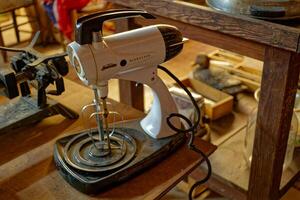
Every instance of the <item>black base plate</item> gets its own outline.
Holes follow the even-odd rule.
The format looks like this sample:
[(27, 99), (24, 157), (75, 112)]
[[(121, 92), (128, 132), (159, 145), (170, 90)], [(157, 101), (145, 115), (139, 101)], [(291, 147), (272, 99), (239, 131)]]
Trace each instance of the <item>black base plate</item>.
[(56, 143), (54, 149), (54, 160), (60, 173), (67, 182), (75, 188), (80, 191), (87, 194), (95, 194), (108, 189), (112, 186), (125, 181), (161, 160), (170, 153), (180, 146), (185, 140), (185, 134), (177, 134), (171, 137), (160, 139), (154, 139), (147, 135), (142, 129), (139, 124), (139, 121), (130, 121), (122, 124), (122, 127), (116, 129), (116, 131), (125, 132), (135, 139), (137, 146), (137, 151), (135, 157), (127, 164), (116, 170), (100, 173), (88, 172), (84, 172), (76, 169), (66, 163), (63, 157), (64, 148), (68, 141), (75, 136), (85, 132), (82, 132), (59, 139)]

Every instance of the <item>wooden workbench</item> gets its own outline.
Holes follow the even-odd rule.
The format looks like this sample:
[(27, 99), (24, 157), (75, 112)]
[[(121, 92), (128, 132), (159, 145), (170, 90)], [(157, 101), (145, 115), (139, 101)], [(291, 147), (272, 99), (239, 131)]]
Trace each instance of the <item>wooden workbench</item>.
[[(235, 52), (264, 61), (263, 75), (261, 86), (261, 95), (258, 110), (257, 124), (252, 164), (250, 172), (248, 195), (248, 199), (277, 199), (281, 197), (280, 184), (284, 158), (288, 137), (297, 84), (299, 78), (300, 52), (299, 46), (300, 42), (300, 31), (297, 24), (288, 26), (251, 18), (244, 16), (235, 16), (215, 11), (205, 6), (204, 1), (198, 0), (193, 1), (198, 3), (198, 5), (181, 1), (166, 0), (156, 1), (145, 0), (141, 1), (137, 0), (108, 0), (111, 2), (125, 7), (143, 9), (158, 16), (158, 20), (154, 21), (139, 20), (143, 25), (148, 24), (165, 23), (177, 26), (186, 37), (211, 45)], [(295, 175), (296, 177), (300, 174), (296, 171)]]
[[(0, 134), (0, 199), (70, 199), (74, 200), (91, 199), (158, 199), (166, 193), (200, 164), (201, 160), (197, 154), (191, 151), (184, 145), (171, 155), (161, 162), (143, 173), (120, 185), (108, 191), (95, 196), (90, 196), (80, 193), (69, 185), (59, 174), (54, 164), (53, 157), (53, 146), (55, 141), (59, 138), (83, 129), (81, 117), (77, 120), (70, 120), (66, 119), (61, 116), (55, 116), (46, 119), (39, 123), (31, 127), (24, 127), (16, 132), (10, 133)], [(65, 80), (66, 86), (66, 91), (63, 95), (54, 98), (61, 103), (80, 113), (82, 106), (92, 102), (93, 95), (92, 90), (71, 81)], [(116, 110), (123, 114), (126, 120), (139, 118), (144, 116), (144, 113), (134, 109), (129, 106), (111, 101), (115, 107)], [(206, 154), (210, 154), (215, 150), (214, 146), (197, 138), (196, 142), (198, 147), (202, 149)]]

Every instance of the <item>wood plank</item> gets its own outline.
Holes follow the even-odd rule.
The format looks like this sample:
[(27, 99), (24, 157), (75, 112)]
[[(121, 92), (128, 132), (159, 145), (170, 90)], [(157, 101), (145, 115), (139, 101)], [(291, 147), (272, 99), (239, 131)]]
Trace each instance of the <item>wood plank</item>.
[[(246, 134), (246, 128), (244, 128), (223, 143), (219, 145), (217, 150), (210, 156), (210, 160), (213, 168), (213, 175), (211, 180), (206, 184), (209, 188), (218, 193), (228, 198), (233, 199), (245, 199), (247, 196), (248, 187), (249, 183), (250, 169), (244, 157), (244, 142)], [(296, 150), (294, 154), (294, 158), (291, 164), (284, 171), (281, 179), (280, 186), (280, 196), (282, 196), (287, 190), (295, 181), (295, 179), (299, 178), (300, 162), (300, 151)], [(203, 164), (200, 171), (197, 170), (192, 173), (191, 176), (196, 179), (201, 179), (201, 174), (206, 173), (206, 168), (205, 164)]]
[(215, 11), (207, 7), (180, 1), (166, 0), (156, 1), (146, 0), (142, 1), (132, 0), (108, 0), (111, 2), (128, 7), (135, 8), (144, 9), (149, 12), (154, 14), (200, 27), (206, 29), (248, 40), (249, 40), (284, 49), (295, 52), (299, 51), (298, 47), (300, 34), (300, 30), (296, 28), (291, 27), (251, 18), (244, 16), (235, 16)]
[(138, 84), (135, 82), (123, 80), (119, 80), (119, 88), (120, 102), (123, 103), (127, 104), (139, 110), (144, 111), (144, 98), (143, 93), (144, 95), (144, 89), (142, 84)]
[(157, 24), (162, 23), (169, 24), (177, 27), (181, 32), (184, 36), (192, 40), (200, 41), (200, 42), (231, 51), (247, 56), (260, 60), (263, 60), (264, 56), (264, 50), (265, 46), (262, 44), (248, 40), (235, 37), (211, 30), (178, 21), (165, 17), (157, 16), (157, 20), (144, 20), (139, 18), (134, 21), (143, 25)]
[(254, 142), (253, 155), (248, 196), (249, 199), (279, 199), (279, 190), (285, 152), (288, 138), (291, 120), (299, 76), (300, 62), (299, 64), (300, 55), (286, 51), (271, 47), (266, 49), (262, 81), (260, 98), (257, 117), (257, 121), (256, 134)]
[(12, 0), (8, 1), (1, 1), (0, 6), (0, 12), (1, 14), (17, 9), (31, 5), (34, 3), (34, 0), (21, 0), (23, 1), (15, 0)]
[(299, 189), (293, 188), (291, 188), (282, 198), (281, 200), (289, 200), (300, 199), (300, 194)]
[(248, 116), (239, 112), (234, 112), (215, 121), (211, 122), (210, 126), (211, 136), (211, 143), (217, 146), (221, 145), (228, 140), (233, 136), (242, 130), (246, 127), (247, 123)]
[[(204, 184), (206, 186), (211, 190), (231, 200), (246, 200), (247, 198), (246, 192), (242, 190), (226, 180), (223, 179), (214, 174), (209, 180), (208, 182)], [(191, 177), (194, 179), (199, 180), (203, 177), (204, 177), (208, 170), (201, 168), (201, 170), (194, 170), (190, 176)]]
[[(72, 199), (76, 200), (89, 199), (156, 199), (160, 197), (195, 168), (201, 161), (198, 155), (187, 148), (183, 146), (174, 153), (157, 165), (150, 168), (150, 169), (113, 189), (95, 196), (90, 196), (80, 193), (69, 185), (59, 174), (55, 167), (53, 160), (53, 146), (56, 139), (73, 133), (83, 129), (82, 117), (75, 121), (65, 119), (61, 116), (55, 116), (46, 119), (32, 127), (27, 127), (13, 133), (0, 134), (0, 144), (1, 148), (0, 155), (0, 199)], [(79, 112), (82, 106), (91, 102), (93, 98), (92, 90), (67, 80), (65, 80), (66, 86), (66, 92), (61, 96), (54, 98), (62, 103)], [(127, 105), (118, 103), (110, 100), (117, 111), (124, 115), (125, 119), (133, 119), (143, 117), (144, 113), (136, 110)], [(208, 154), (212, 153), (215, 147), (197, 138), (195, 144)]]

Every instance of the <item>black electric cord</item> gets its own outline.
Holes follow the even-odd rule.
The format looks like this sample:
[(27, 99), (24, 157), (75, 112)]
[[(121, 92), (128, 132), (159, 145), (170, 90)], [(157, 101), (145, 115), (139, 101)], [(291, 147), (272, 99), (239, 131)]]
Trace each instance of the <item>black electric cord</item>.
[[(167, 123), (170, 128), (175, 131), (181, 133), (189, 133), (190, 137), (188, 143), (188, 148), (196, 152), (202, 156), (205, 161), (207, 165), (207, 174), (203, 179), (196, 182), (191, 188), (188, 195), (189, 196), (189, 200), (193, 200), (192, 194), (195, 189), (199, 186), (208, 181), (212, 173), (211, 164), (207, 156), (199, 149), (194, 145), (194, 139), (198, 124), (200, 123), (201, 116), (200, 115), (200, 110), (196, 102), (191, 93), (175, 75), (166, 68), (160, 65), (158, 65), (158, 69), (162, 70), (163, 71), (176, 81), (176, 82), (187, 94), (191, 100), (196, 110), (197, 116), (196, 122), (195, 122), (193, 126), (192, 122), (188, 118), (181, 114), (177, 113), (171, 113), (167, 118)], [(189, 129), (181, 129), (176, 127), (171, 123), (171, 119), (175, 117), (177, 117), (183, 120), (189, 125)]]

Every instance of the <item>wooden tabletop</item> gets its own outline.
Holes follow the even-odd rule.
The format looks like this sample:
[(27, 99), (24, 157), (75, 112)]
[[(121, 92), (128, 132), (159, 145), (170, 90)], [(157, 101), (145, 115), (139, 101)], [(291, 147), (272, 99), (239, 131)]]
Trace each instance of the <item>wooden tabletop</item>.
[[(168, 0), (154, 1), (146, 0), (142, 1), (138, 0), (110, 0), (108, 1), (126, 7), (143, 9), (152, 14), (179, 22), (191, 25), (204, 30), (194, 33), (193, 28), (180, 24), (177, 25), (184, 34), (191, 39), (199, 40), (199, 41), (233, 51), (238, 51), (246, 46), (248, 47), (248, 51), (242, 52), (245, 55), (262, 60), (263, 59), (264, 49), (262, 45), (266, 45), (280, 48), (294, 52), (300, 52), (299, 45), (300, 31), (299, 27), (300, 24), (285, 25), (252, 18), (240, 15), (232, 15), (213, 10), (205, 5), (205, 0), (180, 1)], [(228, 38), (239, 44), (231, 48), (235, 44), (228, 44)], [(242, 39), (242, 42), (238, 42), (236, 38)], [(249, 47), (249, 41), (251, 44), (254, 47)], [(171, 24), (176, 25), (176, 23), (168, 22)], [(252, 53), (250, 50), (254, 48)], [(224, 41), (227, 41), (224, 45)]]
[[(162, 162), (119, 186), (100, 194), (96, 196), (88, 196), (79, 192), (70, 186), (59, 174), (55, 167), (53, 159), (53, 146), (55, 141), (61, 137), (83, 129), (81, 119), (71, 121), (60, 116), (53, 116), (31, 127), (27, 127), (13, 133), (9, 133), (0, 135), (0, 199), (155, 199), (159, 198), (167, 192), (199, 165), (201, 160), (197, 154), (191, 151), (185, 146), (183, 146)], [(66, 92), (59, 97), (54, 98), (61, 103), (78, 112), (80, 111), (82, 106), (92, 101), (92, 91), (87, 88), (70, 81), (66, 80)], [(145, 114), (126, 105), (118, 103), (112, 101), (116, 109), (124, 115), (126, 119), (131, 119), (143, 117)], [(196, 143), (207, 155), (215, 151), (215, 147), (197, 138)]]

